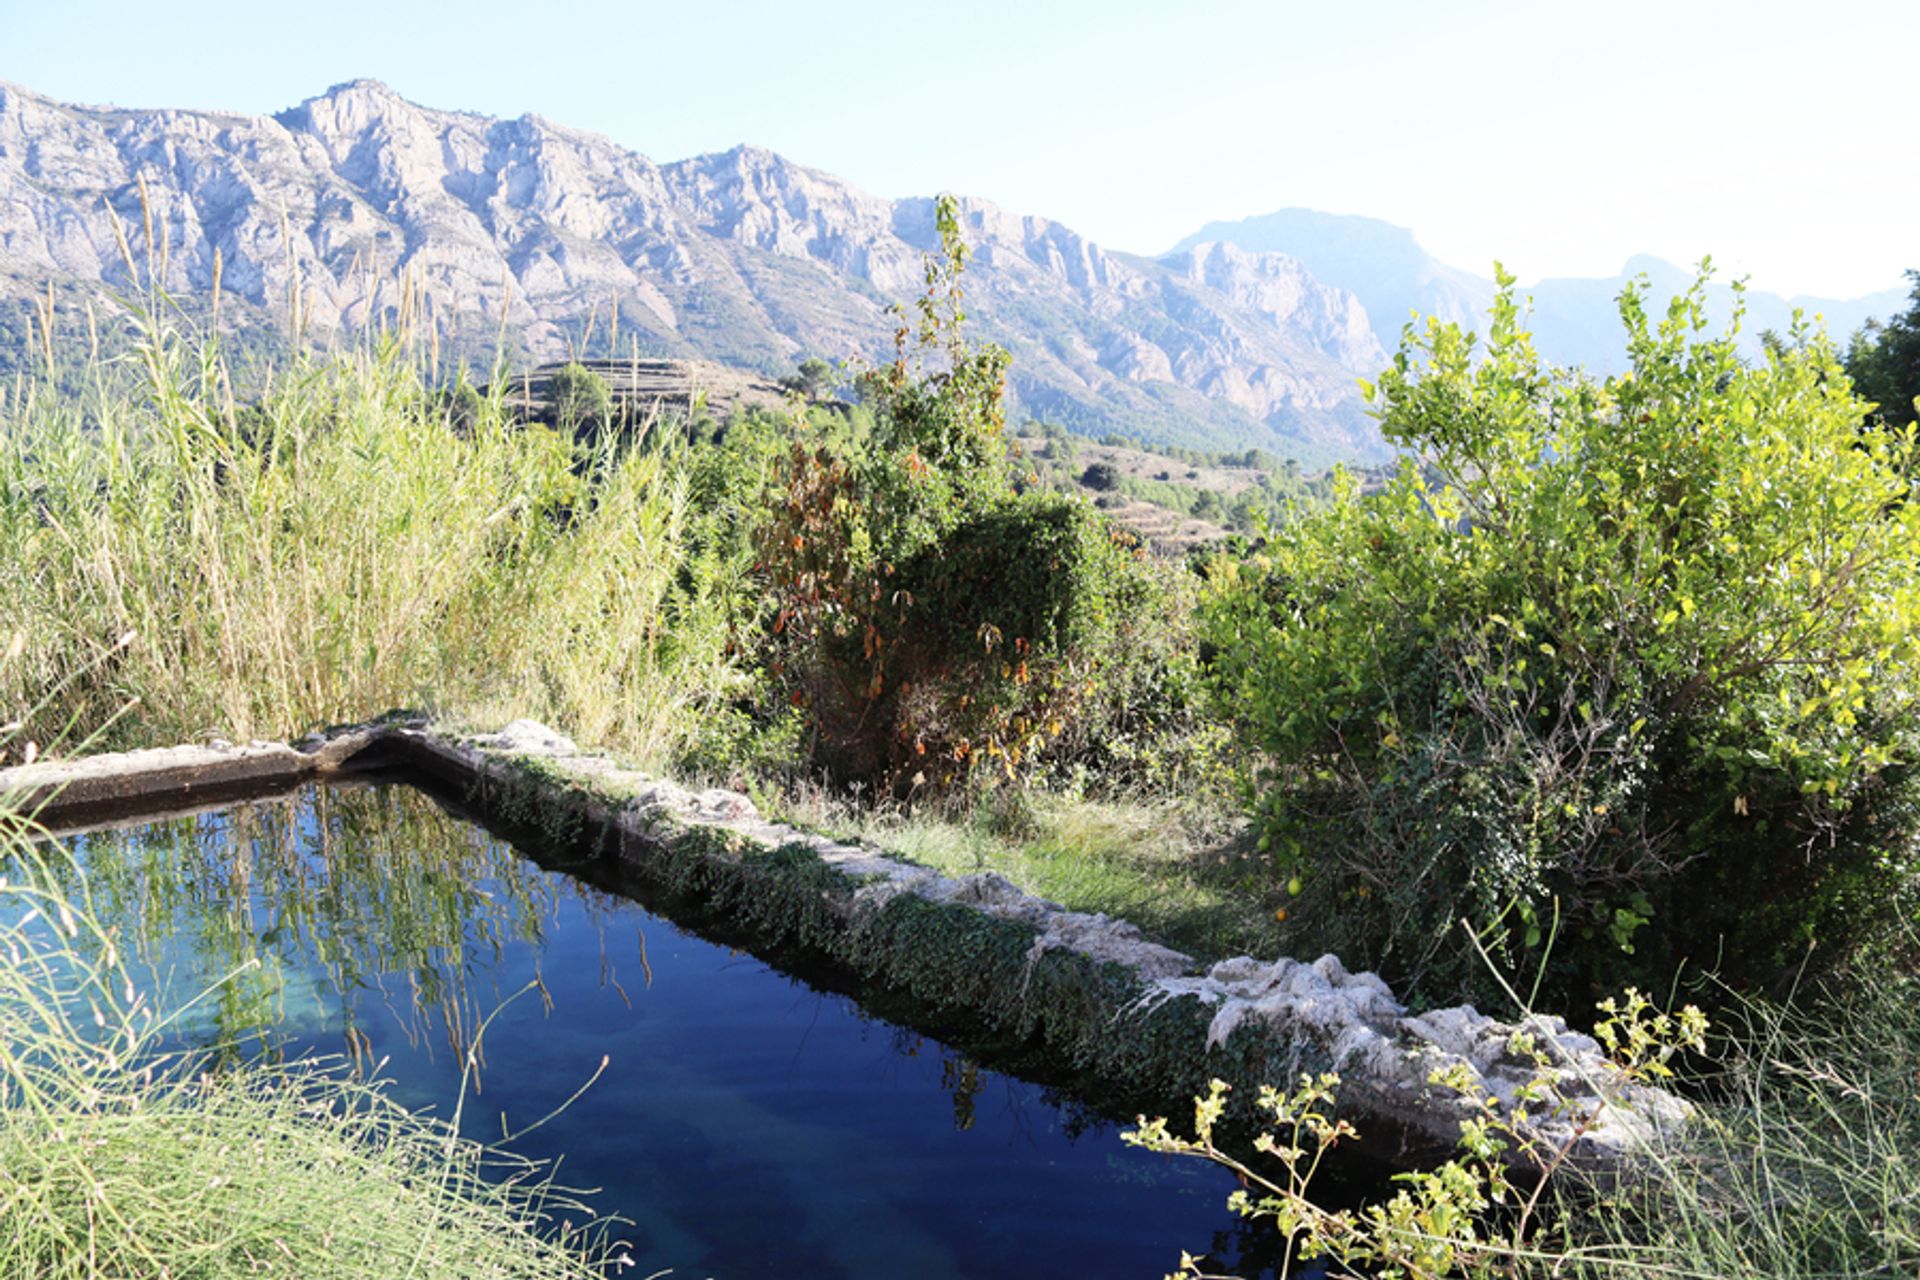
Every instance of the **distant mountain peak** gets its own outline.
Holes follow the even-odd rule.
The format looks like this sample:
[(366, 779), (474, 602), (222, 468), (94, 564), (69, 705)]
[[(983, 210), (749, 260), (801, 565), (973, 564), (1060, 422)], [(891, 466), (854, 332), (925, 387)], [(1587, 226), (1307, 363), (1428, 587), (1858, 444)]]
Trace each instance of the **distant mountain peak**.
[(1683, 288), (1695, 278), (1695, 271), (1654, 255), (1646, 253), (1638, 253), (1629, 257), (1623, 265), (1618, 278), (1623, 281), (1644, 275), (1651, 283), (1659, 285), (1676, 285)]
[(392, 87), (380, 79), (368, 77), (358, 77), (331, 85), (323, 94), (315, 96), (331, 98), (352, 94), (363, 94), (405, 101)]
[(739, 163), (760, 166), (788, 166), (793, 164), (769, 148), (743, 141), (736, 144), (720, 154)]
[(413, 112), (424, 109), (403, 96), (383, 80), (361, 77), (334, 84), (321, 93), (305, 98), (294, 107), (280, 113), (275, 118), (292, 115), (310, 116), (316, 109), (327, 109), (333, 111), (356, 110), (362, 113), (403, 110)]
[(1378, 219), (1293, 207), (1233, 222), (1212, 222), (1179, 243), (1176, 253), (1204, 241), (1232, 243), (1249, 250), (1286, 254), (1300, 262), (1317, 280), (1351, 291), (1363, 304), (1380, 347), (1390, 350), (1398, 345), (1401, 329), (1416, 315), (1438, 315), (1447, 320), (1474, 326), (1492, 301), (1492, 283), (1447, 266), (1425, 253), (1410, 230)]

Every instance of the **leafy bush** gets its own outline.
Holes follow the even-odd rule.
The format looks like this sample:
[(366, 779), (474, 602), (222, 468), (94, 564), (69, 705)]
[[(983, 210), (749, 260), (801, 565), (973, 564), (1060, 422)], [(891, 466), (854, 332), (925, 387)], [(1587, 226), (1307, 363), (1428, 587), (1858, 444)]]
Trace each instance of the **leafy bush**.
[(907, 604), (891, 682), (900, 695), (894, 719), (912, 743), (902, 742), (898, 768), (930, 757), (942, 780), (966, 771), (977, 751), (997, 774), (1011, 779), (1048, 753), (1073, 754), (1104, 738), (1110, 713), (1123, 704), (1136, 662), (1151, 662), (1159, 649), (1153, 635), (1168, 630), (1162, 612), (1169, 594), (1145, 564), (1137, 541), (1078, 502), (1043, 493), (1003, 503), (956, 528), (901, 567), (900, 582)]
[(1103, 492), (1114, 490), (1119, 486), (1121, 474), (1114, 464), (1106, 462), (1096, 462), (1085, 468), (1079, 480), (1083, 487)]
[(1005, 351), (969, 345), (962, 332), (960, 275), (967, 257), (953, 204), (942, 200), (937, 213), (944, 254), (929, 262), (916, 325), (901, 324), (893, 362), (861, 374), (857, 383), (874, 423), (866, 437), (812, 427), (802, 433), (770, 477), (761, 559), (775, 607), (773, 672), (813, 720), (816, 758), (836, 779), (900, 790), (1021, 777), (1062, 741), (1082, 740), (1075, 728), (1117, 687), (1113, 676), (1153, 651), (1145, 630), (1165, 615), (1149, 603), (1154, 581), (1134, 540), (1111, 530), (1083, 505), (1015, 486), (1004, 421)]
[(1219, 572), (1207, 615), (1220, 703), (1259, 762), (1249, 781), (1262, 844), (1305, 899), (1293, 918), (1312, 943), (1448, 994), (1475, 985), (1474, 948), (1455, 922), (1470, 918), (1506, 959), (1532, 967), (1551, 951), (1551, 979), (1562, 987), (1660, 981), (1685, 957), (1716, 964), (1739, 983), (1766, 983), (1818, 944), (1822, 963), (1837, 964), (1886, 920), (1912, 869), (1914, 705), (1920, 506), (1908, 501), (1908, 434), (1858, 432), (1861, 409), (1824, 338), (1797, 333), (1754, 367), (1741, 362), (1731, 337), (1707, 337), (1700, 284), (1653, 324), (1633, 287), (1620, 300), (1633, 367), (1601, 382), (1542, 366), (1523, 330), (1508, 281), (1496, 302), (1486, 351), (1458, 327), (1435, 323), (1404, 347), (1370, 394), (1386, 436), (1412, 453), (1383, 492), (1363, 499), (1350, 483), (1331, 508), (1279, 533), (1262, 556)]
[(478, 426), (482, 418), (488, 411), (485, 398), (463, 374), (454, 384), (443, 391), (442, 399), (447, 421), (456, 431), (470, 432)]

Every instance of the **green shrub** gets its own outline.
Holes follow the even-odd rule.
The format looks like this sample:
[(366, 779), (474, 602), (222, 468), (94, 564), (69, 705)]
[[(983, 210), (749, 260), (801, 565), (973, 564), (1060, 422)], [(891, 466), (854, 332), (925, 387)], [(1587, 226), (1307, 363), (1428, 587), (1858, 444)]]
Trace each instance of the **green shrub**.
[(565, 431), (576, 431), (601, 426), (611, 421), (613, 409), (612, 392), (604, 378), (576, 362), (569, 362), (554, 372), (548, 382), (545, 397), (547, 415), (552, 424)]
[(1799, 334), (1750, 367), (1728, 337), (1707, 337), (1701, 285), (1652, 324), (1632, 287), (1620, 299), (1633, 367), (1601, 382), (1540, 364), (1507, 284), (1497, 301), (1486, 351), (1455, 326), (1434, 323), (1404, 348), (1370, 394), (1387, 438), (1410, 452), (1384, 492), (1362, 498), (1350, 482), (1332, 507), (1277, 534), (1263, 555), (1219, 573), (1207, 614), (1220, 702), (1258, 762), (1249, 780), (1262, 843), (1304, 899), (1293, 915), (1308, 942), (1449, 995), (1476, 985), (1474, 949), (1455, 921), (1471, 919), (1504, 958), (1531, 971), (1551, 950), (1550, 980), (1562, 989), (1665, 980), (1684, 957), (1713, 964), (1739, 984), (1764, 983), (1791, 969), (1815, 943), (1820, 964), (1838, 964), (1887, 920), (1912, 868), (1916, 571), (1920, 563), (1920, 507), (1908, 501), (1906, 433), (1859, 433), (1861, 409), (1824, 338)]
[(1005, 351), (968, 344), (962, 332), (960, 276), (967, 256), (951, 201), (938, 206), (943, 257), (930, 260), (917, 324), (900, 327), (895, 361), (862, 374), (857, 384), (874, 417), (865, 437), (806, 429), (772, 471), (760, 560), (774, 605), (772, 674), (813, 722), (816, 759), (839, 781), (905, 791), (1027, 776), (1061, 744), (1085, 741), (1084, 727), (1121, 687), (1146, 687), (1116, 676), (1167, 647), (1146, 641), (1150, 627), (1171, 636), (1139, 547), (1079, 504), (1031, 490), (1016, 491), (1004, 420)]
[(1086, 488), (1102, 492), (1112, 491), (1120, 485), (1121, 474), (1114, 464), (1106, 462), (1096, 462), (1086, 467), (1080, 478), (1080, 484)]
[(908, 604), (888, 681), (900, 696), (893, 717), (905, 739), (896, 743), (896, 768), (915, 767), (924, 757), (941, 778), (966, 772), (978, 751), (991, 771), (1010, 779), (1049, 754), (1071, 755), (1100, 741), (1108, 712), (1124, 701), (1134, 665), (1164, 656), (1170, 595), (1145, 563), (1138, 542), (1079, 502), (1042, 493), (1010, 500), (968, 521), (903, 565), (899, 579)]
[(452, 385), (442, 392), (445, 414), (449, 425), (459, 432), (471, 432), (479, 425), (483, 416), (489, 412), (485, 396), (463, 375)]

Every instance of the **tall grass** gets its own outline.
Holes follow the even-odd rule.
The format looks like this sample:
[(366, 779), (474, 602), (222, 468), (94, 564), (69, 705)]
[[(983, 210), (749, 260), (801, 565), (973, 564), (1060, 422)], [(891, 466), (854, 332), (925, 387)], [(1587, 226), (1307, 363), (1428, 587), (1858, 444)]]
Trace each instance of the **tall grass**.
[(563, 1219), (588, 1217), (526, 1165), (457, 1137), (457, 1124), (417, 1116), (336, 1064), (310, 1060), (219, 1069), (207, 1056), (170, 1054), (165, 1047), (171, 1019), (135, 991), (113, 933), (92, 912), (76, 868), (24, 843), (10, 818), (0, 840), (0, 1172), (0, 1274), (44, 1280), (261, 1277), (356, 1280), (453, 1276), (505, 1280), (565, 1280), (599, 1276), (616, 1261), (598, 1228), (569, 1227)]
[(1574, 1256), (1562, 1270), (1566, 1274), (1838, 1280), (1843, 1277), (1910, 1277), (1920, 1273), (1920, 979), (1898, 968), (1857, 975), (1849, 988), (1794, 1006), (1748, 1002), (1734, 1009), (1717, 1070), (1696, 1082), (1704, 1100), (1699, 1119), (1678, 1148), (1660, 1155), (1644, 1180), (1608, 1198), (1574, 1200), (1578, 1231), (1592, 1257), (1615, 1259), (1602, 1265)]
[(27, 735), (45, 741), (76, 729), (109, 746), (216, 735), (239, 739), (291, 734), (404, 705), (456, 717), (541, 716), (648, 760), (670, 753), (688, 732), (696, 710), (732, 680), (722, 610), (703, 597), (715, 585), (677, 572), (690, 521), (683, 474), (670, 448), (578, 445), (572, 436), (514, 422), (496, 399), (471, 422), (455, 422), (396, 341), (296, 360), (274, 372), (253, 404), (239, 401), (215, 346), (185, 341), (155, 321), (127, 357), (90, 366), (76, 391), (17, 385), (0, 405), (0, 635), (25, 636), (24, 658), (0, 676), (0, 720), (40, 705)]

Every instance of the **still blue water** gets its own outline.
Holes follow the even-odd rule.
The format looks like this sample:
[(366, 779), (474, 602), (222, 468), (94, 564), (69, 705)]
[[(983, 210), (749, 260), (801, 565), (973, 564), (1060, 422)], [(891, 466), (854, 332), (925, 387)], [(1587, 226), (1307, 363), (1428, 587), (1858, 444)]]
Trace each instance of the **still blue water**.
[(510, 1142), (518, 1153), (557, 1162), (559, 1181), (583, 1189), (595, 1210), (620, 1216), (640, 1277), (670, 1267), (674, 1277), (1162, 1277), (1186, 1249), (1254, 1277), (1271, 1240), (1245, 1233), (1223, 1203), (1235, 1184), (1224, 1172), (1195, 1161), (1172, 1162), (1122, 1145), (1118, 1126), (912, 1031), (864, 1013), (855, 1002), (682, 929), (627, 898), (535, 862), (407, 786), (332, 788), (70, 841), (107, 911), (136, 937), (146, 978), (176, 1003), (219, 982), (187, 1022), (187, 1039), (239, 1053), (346, 1053), (377, 1069), (403, 1102), (449, 1114), (472, 1057), (461, 1124), (471, 1136), (498, 1141), (564, 1106), (555, 1118)]

